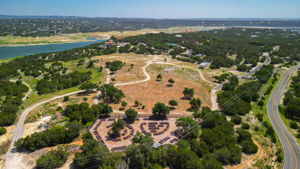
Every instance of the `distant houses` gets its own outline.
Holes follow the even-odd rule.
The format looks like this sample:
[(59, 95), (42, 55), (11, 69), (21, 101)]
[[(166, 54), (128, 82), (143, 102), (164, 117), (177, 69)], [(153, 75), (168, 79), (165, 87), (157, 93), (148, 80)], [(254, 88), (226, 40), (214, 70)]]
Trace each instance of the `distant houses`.
[(205, 69), (209, 66), (210, 62), (203, 62), (199, 64), (199, 68), (204, 69)]

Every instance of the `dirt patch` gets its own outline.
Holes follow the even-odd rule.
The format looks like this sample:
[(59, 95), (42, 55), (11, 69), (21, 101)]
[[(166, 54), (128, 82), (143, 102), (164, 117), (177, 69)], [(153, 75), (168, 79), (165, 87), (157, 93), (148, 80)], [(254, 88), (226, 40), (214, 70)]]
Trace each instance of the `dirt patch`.
[[(124, 92), (126, 96), (124, 100), (128, 103), (128, 107), (134, 107), (135, 101), (136, 100), (140, 101), (144, 106), (145, 104), (145, 109), (139, 110), (139, 112), (144, 112), (147, 114), (151, 114), (152, 107), (158, 102), (162, 102), (168, 104), (169, 100), (176, 100), (178, 103), (178, 107), (170, 113), (175, 115), (178, 114), (182, 115), (186, 114), (190, 115), (192, 113), (186, 111), (190, 106), (188, 100), (182, 100), (183, 95), (182, 93), (185, 88), (195, 88), (195, 98), (200, 98), (203, 106), (211, 106), (211, 103), (209, 91), (209, 85), (201, 85), (201, 80), (197, 72), (189, 69), (180, 68), (172, 66), (164, 65), (158, 65), (154, 64), (147, 67), (147, 72), (151, 75), (151, 79), (149, 81), (137, 84), (117, 87)], [(173, 87), (168, 87), (168, 79), (173, 78), (175, 81)], [(163, 79), (159, 82), (155, 80), (158, 73), (162, 74)], [(115, 110), (119, 109), (121, 105), (112, 105)]]
[(51, 121), (52, 117), (50, 116), (47, 116), (43, 117), (37, 121), (32, 123), (27, 123), (24, 125), (24, 129), (25, 129), (23, 133), (22, 137), (25, 137), (37, 132), (40, 132), (48, 128), (48, 123)]
[(105, 63), (108, 62), (117, 61), (121, 61), (125, 63), (124, 66), (113, 74), (111, 74), (111, 79), (112, 79), (111, 83), (124, 83), (134, 81), (142, 80), (145, 76), (142, 70), (142, 67), (146, 65), (147, 59), (148, 61), (151, 57), (146, 55), (126, 54), (112, 54), (114, 55), (109, 55), (93, 57), (92, 60), (99, 60), (99, 62), (95, 64), (98, 67), (103, 66), (101, 67), (105, 67)]

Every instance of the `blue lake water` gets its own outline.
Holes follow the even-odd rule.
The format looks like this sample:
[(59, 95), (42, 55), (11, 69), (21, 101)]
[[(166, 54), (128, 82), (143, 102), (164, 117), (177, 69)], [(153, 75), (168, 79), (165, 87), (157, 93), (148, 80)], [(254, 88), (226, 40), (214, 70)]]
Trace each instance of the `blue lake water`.
[(27, 46), (5, 47), (0, 47), (0, 59), (12, 58), (15, 57), (24, 56), (41, 53), (54, 52), (67, 50), (75, 48), (83, 47), (88, 45), (100, 42), (104, 41), (103, 40), (99, 40), (91, 39), (90, 38), (86, 40), (92, 40), (94, 41), (82, 42), (69, 43), (57, 44), (37, 45)]

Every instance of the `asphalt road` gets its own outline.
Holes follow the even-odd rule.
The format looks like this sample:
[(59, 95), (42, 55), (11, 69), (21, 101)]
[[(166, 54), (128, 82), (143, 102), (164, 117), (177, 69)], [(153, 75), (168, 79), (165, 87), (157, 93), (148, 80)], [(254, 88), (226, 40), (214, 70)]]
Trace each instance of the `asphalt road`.
[(266, 59), (263, 64), (260, 65), (251, 70), (250, 72), (244, 75), (238, 77), (239, 79), (243, 79), (247, 78), (251, 76), (261, 69), (264, 65), (267, 65), (271, 63), (271, 58), (269, 57), (269, 53), (265, 52), (267, 53), (265, 53), (262, 55), (266, 57)]
[(300, 148), (295, 139), (289, 132), (288, 130), (282, 121), (279, 112), (278, 106), (283, 95), (286, 87), (288, 85), (289, 79), (294, 72), (299, 68), (300, 68), (300, 64), (285, 71), (280, 80), (278, 84), (271, 95), (268, 101), (267, 108), (268, 115), (271, 122), (277, 134), (278, 135), (283, 148), (284, 154), (284, 165), (283, 169), (300, 169)]

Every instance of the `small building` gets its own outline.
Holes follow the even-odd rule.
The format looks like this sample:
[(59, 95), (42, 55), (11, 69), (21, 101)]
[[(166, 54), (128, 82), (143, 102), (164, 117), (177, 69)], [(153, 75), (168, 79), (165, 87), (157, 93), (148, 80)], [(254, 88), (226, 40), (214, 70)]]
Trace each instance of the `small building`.
[(178, 34), (176, 35), (175, 36), (175, 37), (180, 38), (183, 36), (179, 34)]
[(200, 62), (199, 68), (204, 69), (206, 69), (209, 65), (211, 63), (207, 62), (202, 62), (201, 64)]
[(191, 56), (192, 56), (193, 50), (191, 49), (187, 49), (185, 53), (186, 55)]
[(114, 41), (112, 40), (108, 40), (110, 41), (106, 41), (105, 44), (108, 45), (116, 45)]

